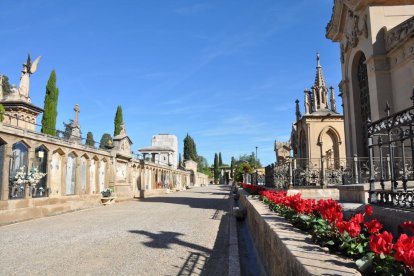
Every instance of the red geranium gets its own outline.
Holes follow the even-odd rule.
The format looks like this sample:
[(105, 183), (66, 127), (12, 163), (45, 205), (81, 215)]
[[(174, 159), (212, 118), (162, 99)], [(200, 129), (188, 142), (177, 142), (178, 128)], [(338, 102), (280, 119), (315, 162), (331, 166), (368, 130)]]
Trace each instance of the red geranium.
[(396, 243), (395, 242), (394, 249), (396, 250), (395, 257), (396, 260), (403, 262), (412, 270), (414, 269), (414, 237), (410, 237), (405, 234), (401, 234), (401, 235)]
[(342, 234), (346, 231), (349, 235), (349, 236), (354, 237), (358, 236), (361, 230), (361, 226), (353, 221), (348, 221), (350, 222), (344, 221), (340, 221), (336, 223), (336, 226), (338, 229)]
[(363, 214), (370, 216), (373, 214), (373, 209), (371, 205), (365, 205), (365, 213)]
[(356, 223), (358, 224), (362, 224), (360, 223), (364, 222), (364, 217), (363, 215), (359, 213), (360, 214), (356, 214), (353, 218), (352, 216), (351, 221)]
[(386, 231), (382, 232), (384, 233), (372, 235), (369, 242), (371, 250), (375, 253), (379, 255), (382, 254), (390, 255), (392, 252), (393, 247), (393, 243), (392, 242), (393, 238), (392, 234)]
[(383, 226), (378, 220), (374, 219), (369, 222), (364, 223), (365, 226), (368, 232), (368, 233), (373, 234), (378, 233), (383, 227)]
[(337, 201), (336, 201), (332, 199), (324, 200), (322, 199), (317, 202), (317, 204), (314, 209), (320, 213), (322, 217), (330, 222), (341, 221), (342, 221), (343, 217), (342, 208)]

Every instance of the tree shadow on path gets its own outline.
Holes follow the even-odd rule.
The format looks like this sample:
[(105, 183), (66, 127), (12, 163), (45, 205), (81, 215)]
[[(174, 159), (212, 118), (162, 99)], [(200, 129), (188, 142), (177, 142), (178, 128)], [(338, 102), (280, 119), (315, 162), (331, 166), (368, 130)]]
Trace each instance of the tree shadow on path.
[(129, 230), (130, 233), (138, 234), (146, 236), (152, 240), (143, 243), (145, 246), (153, 248), (158, 248), (171, 249), (170, 245), (174, 244), (186, 247), (195, 250), (207, 253), (211, 253), (211, 250), (205, 247), (195, 244), (184, 241), (178, 238), (185, 235), (181, 233), (165, 231), (160, 231), (159, 234), (146, 231), (142, 230)]

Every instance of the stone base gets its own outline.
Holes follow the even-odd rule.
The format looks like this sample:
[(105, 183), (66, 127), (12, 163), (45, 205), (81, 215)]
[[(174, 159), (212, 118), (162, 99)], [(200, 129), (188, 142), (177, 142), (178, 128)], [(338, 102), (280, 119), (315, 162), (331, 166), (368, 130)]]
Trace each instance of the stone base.
[(101, 195), (95, 194), (97, 195), (82, 195), (64, 196), (57, 198), (34, 198), (0, 201), (0, 225), (3, 225), (38, 218), (55, 215), (68, 212), (99, 206), (101, 203), (100, 199)]
[(339, 190), (336, 188), (324, 188), (314, 187), (316, 188), (293, 189), (289, 189), (287, 192), (288, 195), (293, 195), (299, 193), (302, 195), (302, 198), (323, 199), (327, 199), (332, 198), (330, 199), (338, 200), (339, 198)]
[(349, 185), (344, 185), (338, 186), (339, 194), (339, 201), (343, 202), (347, 202), (360, 203), (367, 204), (368, 202), (368, 198), (369, 184), (353, 184)]

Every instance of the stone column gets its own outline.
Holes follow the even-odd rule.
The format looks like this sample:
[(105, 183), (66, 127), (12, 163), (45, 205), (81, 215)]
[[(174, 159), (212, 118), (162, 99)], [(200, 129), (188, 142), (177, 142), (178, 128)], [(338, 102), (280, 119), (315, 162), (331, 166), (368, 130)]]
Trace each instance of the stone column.
[(47, 154), (47, 158), (46, 165), (47, 163), (46, 172), (46, 190), (45, 192), (47, 197), (49, 197), (52, 192), (51, 187), (51, 168), (50, 170), (52, 159), (53, 153), (50, 151), (48, 151)]
[(9, 196), (9, 173), (10, 169), (9, 167), (12, 154), (12, 150), (11, 145), (6, 144), (4, 147), (5, 147), (3, 164), (3, 168), (0, 168), (1, 169), (3, 170), (2, 177), (2, 183), (1, 200), (8, 200)]

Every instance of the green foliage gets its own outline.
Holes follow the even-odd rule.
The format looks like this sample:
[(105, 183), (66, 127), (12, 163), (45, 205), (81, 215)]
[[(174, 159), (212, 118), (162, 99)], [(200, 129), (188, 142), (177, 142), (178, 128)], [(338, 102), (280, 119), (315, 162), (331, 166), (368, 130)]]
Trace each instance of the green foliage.
[(179, 154), (178, 167), (181, 167), (182, 165), (182, 156), (180, 152)]
[(114, 136), (119, 135), (121, 131), (121, 126), (123, 123), (122, 107), (118, 105), (114, 121)]
[(9, 78), (5, 75), (2, 75), (2, 84), (3, 92), (3, 96), (5, 96), (9, 95), (11, 91), (11, 87), (9, 82)]
[(112, 138), (110, 134), (106, 133), (102, 135), (100, 142), (99, 148), (104, 149), (106, 149), (106, 147), (111, 146), (112, 146)]
[(46, 89), (44, 104), (44, 111), (42, 119), (42, 125), (41, 132), (47, 134), (52, 135), (56, 135), (56, 127), (57, 109), (59, 90), (56, 86), (56, 74), (55, 70), (52, 70), (47, 84)]
[(235, 161), (234, 157), (232, 157), (231, 160), (230, 176), (233, 180), (234, 175), (234, 171)]
[(218, 183), (219, 178), (220, 178), (219, 161), (217, 153), (215, 153), (214, 162), (214, 167), (213, 174), (215, 183)]
[(204, 173), (210, 177), (212, 177), (212, 174), (210, 169), (209, 166), (208, 162), (206, 158), (202, 156), (198, 156), (197, 164), (197, 168), (198, 172)]
[(219, 167), (223, 166), (222, 157), (221, 152), (219, 152)]
[(0, 105), (0, 122), (3, 122), (4, 118), (4, 114), (5, 110), (4, 106), (1, 104)]
[(87, 135), (86, 142), (85, 140), (85, 145), (87, 145), (93, 147), (94, 147), (95, 143), (92, 132), (88, 132)]
[(260, 160), (256, 160), (256, 159), (253, 152), (251, 155), (241, 155), (238, 160), (235, 160), (236, 166), (242, 163), (248, 162), (246, 163), (248, 163), (253, 167), (257, 168), (262, 167)]
[(187, 134), (184, 140), (184, 160), (192, 160), (196, 162), (198, 161), (198, 157), (196, 147), (196, 145), (192, 137)]
[(238, 165), (235, 170), (234, 174), (235, 180), (239, 182), (243, 181), (243, 174), (248, 173), (253, 173), (254, 169), (253, 169), (252, 165), (246, 162), (239, 164)]

